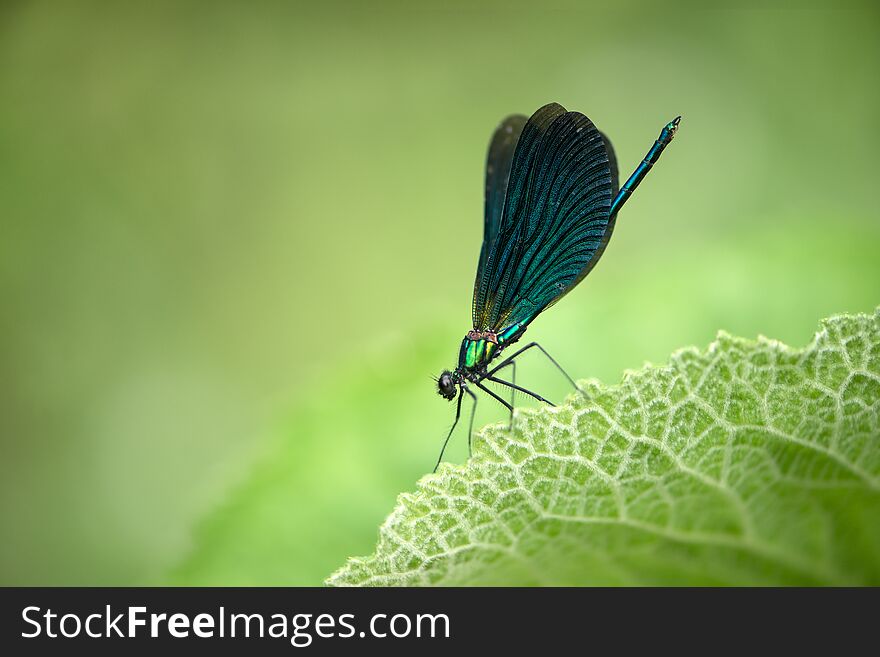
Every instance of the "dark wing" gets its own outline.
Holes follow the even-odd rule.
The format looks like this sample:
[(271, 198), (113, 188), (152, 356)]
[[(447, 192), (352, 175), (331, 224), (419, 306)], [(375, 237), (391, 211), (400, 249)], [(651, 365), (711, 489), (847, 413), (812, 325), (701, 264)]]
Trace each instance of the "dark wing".
[(606, 140), (587, 117), (577, 112), (568, 112), (558, 104), (550, 104), (538, 110), (526, 123), (515, 148), (501, 217), (496, 234), (481, 258), (474, 294), (474, 328), (499, 333), (516, 324), (526, 325), (545, 308), (554, 303), (577, 284), (592, 268), (606, 245), (613, 227), (609, 214), (616, 186)]
[[(494, 133), (489, 148), (486, 166), (484, 235), (477, 272), (477, 282), (481, 279), (488, 255), (494, 247), (494, 243), (500, 225), (514, 151), (522, 131), (528, 119), (522, 115), (513, 115), (506, 118), (498, 127)], [(474, 305), (473, 313), (476, 322), (476, 309)], [(477, 296), (475, 289), (474, 300)]]

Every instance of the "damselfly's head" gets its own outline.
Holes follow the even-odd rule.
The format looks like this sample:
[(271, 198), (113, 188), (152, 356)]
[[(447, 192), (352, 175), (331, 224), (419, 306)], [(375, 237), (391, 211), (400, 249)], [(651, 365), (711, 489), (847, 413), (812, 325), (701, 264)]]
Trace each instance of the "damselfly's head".
[(444, 370), (437, 380), (438, 388), (438, 394), (450, 401), (454, 399), (457, 395), (456, 380), (454, 373), (447, 370)]

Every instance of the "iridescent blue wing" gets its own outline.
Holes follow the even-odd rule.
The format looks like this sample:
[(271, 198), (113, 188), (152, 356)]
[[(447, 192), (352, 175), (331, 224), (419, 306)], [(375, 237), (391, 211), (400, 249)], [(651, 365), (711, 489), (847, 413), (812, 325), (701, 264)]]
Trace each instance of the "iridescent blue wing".
[[(501, 221), (511, 166), (516, 145), (528, 118), (522, 115), (512, 115), (503, 120), (494, 133), (489, 147), (486, 166), (484, 234), (478, 267), (476, 281), (480, 281), (489, 254), (493, 249)], [(475, 289), (473, 312), (474, 321), (476, 322), (476, 304), (477, 293)]]
[(569, 291), (592, 269), (605, 247), (613, 229), (610, 208), (617, 184), (612, 171), (613, 154), (609, 157), (610, 146), (588, 118), (578, 112), (568, 112), (558, 104), (550, 104), (538, 110), (524, 126), (514, 152), (500, 222), (478, 272), (474, 298), (474, 328), (502, 333), (514, 325), (524, 326)]
[[(489, 176), (487, 170), (487, 199), (484, 238), (474, 289), (473, 304), (473, 319), (475, 328), (486, 328), (485, 318), (490, 292), (489, 287), (493, 278), (492, 273), (497, 269), (499, 245), (497, 240), (503, 218), (504, 204), (507, 195), (510, 171), (515, 153), (515, 149), (522, 139), (518, 139), (510, 153), (510, 160), (505, 167), (508, 172), (504, 185), (504, 192), (501, 196), (494, 195), (492, 202), (492, 213), (488, 212), (490, 205), (488, 192)], [(538, 110), (520, 130), (520, 138), (526, 133), (523, 148), (528, 148), (546, 129), (555, 117), (566, 110), (553, 103)], [(492, 150), (496, 145), (496, 139), (504, 123), (496, 131), (490, 146), (489, 163), (493, 160)]]

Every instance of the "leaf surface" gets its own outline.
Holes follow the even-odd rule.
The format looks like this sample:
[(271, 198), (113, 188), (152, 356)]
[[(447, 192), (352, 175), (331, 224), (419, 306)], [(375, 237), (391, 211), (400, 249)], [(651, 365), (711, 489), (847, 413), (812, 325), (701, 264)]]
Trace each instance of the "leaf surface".
[(374, 555), (352, 559), (328, 579), (330, 585), (591, 585), (716, 584), (721, 585), (880, 584), (880, 311), (867, 315), (838, 316), (824, 321), (810, 346), (795, 350), (771, 339), (745, 340), (721, 333), (706, 350), (685, 349), (673, 354), (668, 365), (627, 372), (619, 385), (582, 382), (585, 396), (573, 395), (561, 407), (519, 411), (513, 433), (501, 424), (485, 427), (474, 440), (474, 457), (462, 466), (444, 464), (437, 474), (422, 478), (415, 493), (403, 494), (382, 527)]

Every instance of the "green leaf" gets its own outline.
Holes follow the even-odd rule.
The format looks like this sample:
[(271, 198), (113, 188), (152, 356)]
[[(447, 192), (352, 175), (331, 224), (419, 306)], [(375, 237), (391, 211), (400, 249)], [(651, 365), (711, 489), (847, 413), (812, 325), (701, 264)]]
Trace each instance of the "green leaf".
[(684, 349), (672, 355), (669, 365), (628, 372), (617, 386), (583, 381), (585, 396), (571, 396), (564, 406), (518, 412), (513, 433), (502, 424), (485, 427), (474, 439), (474, 457), (463, 466), (443, 465), (437, 474), (422, 478), (415, 493), (400, 495), (396, 508), (381, 527), (375, 554), (351, 560), (327, 580), (330, 585), (511, 585), (716, 584), (721, 585), (880, 584), (880, 308), (872, 315), (839, 316), (824, 321), (810, 346), (796, 350), (764, 337), (752, 342), (722, 333), (706, 350)]

